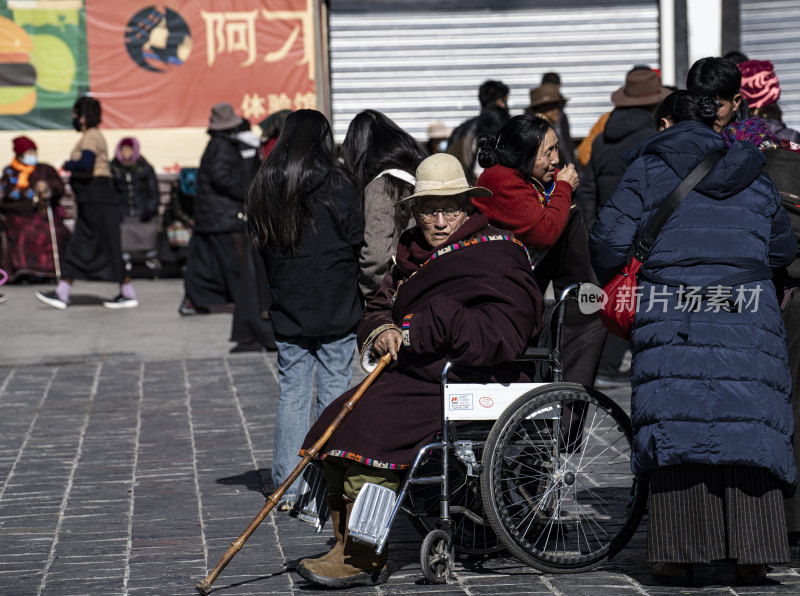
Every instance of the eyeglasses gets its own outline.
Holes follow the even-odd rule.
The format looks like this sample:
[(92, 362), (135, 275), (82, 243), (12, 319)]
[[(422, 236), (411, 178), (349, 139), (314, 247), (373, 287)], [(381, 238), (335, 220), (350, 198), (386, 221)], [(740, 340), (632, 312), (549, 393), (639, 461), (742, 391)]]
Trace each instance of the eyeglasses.
[(457, 219), (463, 212), (463, 207), (455, 208), (450, 207), (443, 209), (426, 209), (425, 211), (417, 209), (421, 221), (426, 224), (431, 224), (435, 222), (439, 214), (441, 213), (447, 223), (451, 223)]

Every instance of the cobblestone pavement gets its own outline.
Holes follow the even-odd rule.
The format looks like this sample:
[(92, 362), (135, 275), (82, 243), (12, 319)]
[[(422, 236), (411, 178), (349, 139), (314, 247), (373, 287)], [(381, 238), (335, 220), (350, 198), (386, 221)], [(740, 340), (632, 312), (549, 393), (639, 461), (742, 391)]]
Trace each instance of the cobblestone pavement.
[[(209, 358), (147, 360), (123, 355), (50, 365), (17, 365), (0, 368), (0, 595), (188, 595), (263, 505), (268, 483), (277, 388), (275, 357), (270, 354), (244, 354)], [(573, 575), (544, 575), (506, 556), (458, 560), (456, 582), (445, 586), (424, 585), (419, 565), (419, 536), (406, 519), (401, 519), (390, 537), (390, 563), (396, 570), (385, 586), (353, 589), (349, 593), (389, 596), (403, 594), (469, 595), (490, 594), (618, 595), (707, 594), (800, 594), (800, 573), (782, 565), (771, 572), (769, 585), (751, 588), (727, 587), (732, 570), (720, 566), (705, 571), (694, 589), (654, 586), (644, 561), (645, 521), (622, 554), (599, 570)], [(314, 590), (292, 570), (301, 557), (326, 551), (333, 539), (328, 528), (319, 536), (308, 526), (278, 513), (269, 515), (214, 584), (214, 595), (302, 594)], [(630, 393), (621, 389), (610, 394), (624, 405)]]

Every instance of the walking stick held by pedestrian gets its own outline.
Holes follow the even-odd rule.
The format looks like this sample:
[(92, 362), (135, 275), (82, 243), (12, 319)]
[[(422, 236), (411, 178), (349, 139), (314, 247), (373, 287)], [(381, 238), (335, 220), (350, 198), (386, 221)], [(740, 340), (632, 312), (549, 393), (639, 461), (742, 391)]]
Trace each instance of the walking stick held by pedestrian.
[(61, 280), (60, 262), (57, 241), (57, 237), (52, 207), (50, 200), (49, 192), (44, 192), (39, 188), (37, 188), (36, 195), (40, 205), (45, 205), (47, 214), (52, 248), (55, 274), (57, 280)]
[(280, 498), (297, 478), (305, 467), (318, 453), (324, 446), (346, 416), (350, 414), (356, 404), (376, 378), (391, 361), (392, 355), (388, 353), (381, 357), (376, 367), (362, 383), (359, 388), (343, 407), (335, 419), (313, 446), (306, 450), (301, 462), (295, 467), (284, 482), (267, 498), (267, 502), (243, 532), (231, 545), (212, 571), (201, 581), (195, 587), (200, 594), (206, 595), (210, 593), (212, 583), (237, 553), (252, 533), (278, 503)]

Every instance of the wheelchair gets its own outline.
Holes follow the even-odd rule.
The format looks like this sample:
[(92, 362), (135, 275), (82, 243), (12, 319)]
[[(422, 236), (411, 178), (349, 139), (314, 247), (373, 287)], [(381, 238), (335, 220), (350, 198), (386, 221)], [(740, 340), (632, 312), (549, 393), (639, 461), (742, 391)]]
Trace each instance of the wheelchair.
[[(645, 511), (648, 491), (645, 479), (631, 473), (632, 432), (629, 416), (612, 399), (594, 389), (562, 381), (562, 340), (567, 304), (588, 295), (579, 283), (563, 290), (553, 309), (551, 346), (530, 348), (516, 362), (536, 369), (534, 379), (548, 382), (512, 383), (451, 383), (448, 378), (455, 364), (447, 361), (441, 373), (442, 427), (437, 440), (422, 447), (405, 476), (398, 493), (375, 484), (365, 483), (354, 504), (348, 527), (352, 539), (373, 546), (378, 554), (385, 548), (392, 525), (400, 512), (406, 513), (424, 537), (420, 551), (420, 565), (427, 582), (440, 585), (451, 580), (456, 555), (485, 555), (505, 550), (525, 564), (547, 573), (576, 573), (599, 567), (620, 551), (634, 534)], [(327, 515), (320, 464), (306, 467), (292, 515), (321, 529)]]

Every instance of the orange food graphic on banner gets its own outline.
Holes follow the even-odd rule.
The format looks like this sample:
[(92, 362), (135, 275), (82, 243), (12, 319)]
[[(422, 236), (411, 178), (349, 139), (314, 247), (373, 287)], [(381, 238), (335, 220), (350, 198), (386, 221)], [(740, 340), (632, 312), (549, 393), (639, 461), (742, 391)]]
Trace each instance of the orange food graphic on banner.
[(0, 17), (0, 114), (9, 115), (29, 113), (36, 105), (36, 71), (30, 61), (33, 44), (29, 35), (14, 22), (4, 17)]

